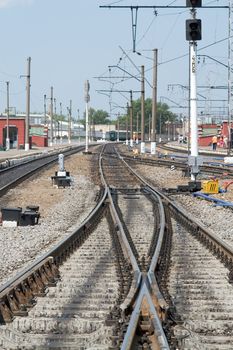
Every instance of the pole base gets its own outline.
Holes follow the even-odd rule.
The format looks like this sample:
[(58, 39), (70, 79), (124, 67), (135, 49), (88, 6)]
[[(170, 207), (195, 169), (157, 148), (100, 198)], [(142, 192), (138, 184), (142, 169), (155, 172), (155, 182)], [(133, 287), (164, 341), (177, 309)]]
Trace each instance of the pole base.
[(145, 142), (141, 142), (141, 154), (145, 154)]
[(6, 138), (6, 151), (10, 150), (10, 139), (8, 138)]
[(29, 143), (25, 143), (25, 151), (29, 151), (30, 147), (29, 148)]
[(151, 142), (151, 154), (155, 155), (156, 153), (156, 142)]

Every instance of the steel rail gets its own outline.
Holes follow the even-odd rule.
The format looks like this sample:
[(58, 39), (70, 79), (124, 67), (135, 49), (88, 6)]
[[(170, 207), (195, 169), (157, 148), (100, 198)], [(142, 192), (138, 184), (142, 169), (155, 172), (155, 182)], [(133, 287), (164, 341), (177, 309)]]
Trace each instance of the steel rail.
[[(139, 157), (135, 157), (127, 155), (122, 155), (123, 158), (130, 161), (138, 162), (150, 165), (151, 166), (169, 166), (173, 165), (182, 170), (187, 170), (188, 165), (187, 162), (183, 162), (171, 160), (166, 160), (158, 159), (158, 160)], [(233, 169), (228, 166), (224, 164), (223, 164), (219, 166), (208, 165), (204, 165), (200, 166), (200, 170), (206, 173), (208, 173), (218, 175), (222, 175), (226, 173), (227, 173), (227, 176), (232, 177), (233, 175)]]
[[(161, 349), (166, 350), (170, 349), (167, 339), (165, 335), (159, 315), (154, 305), (151, 294), (148, 289), (148, 284), (153, 293), (153, 295), (157, 300), (161, 311), (168, 308), (167, 304), (164, 299), (159, 289), (154, 273), (158, 260), (159, 254), (162, 244), (165, 226), (165, 216), (162, 202), (158, 195), (152, 189), (148, 187), (148, 192), (152, 194), (159, 203), (161, 219), (159, 236), (156, 249), (151, 261), (150, 269), (147, 275), (142, 277), (142, 273), (140, 271), (133, 253), (130, 247), (114, 205), (109, 188), (108, 190), (108, 198), (110, 202), (110, 209), (121, 235), (123, 243), (125, 246), (124, 250), (126, 251), (129, 256), (134, 272), (134, 282), (127, 297), (121, 306), (122, 311), (125, 311), (130, 304), (133, 309), (121, 349), (122, 350), (130, 350), (134, 339), (142, 305), (144, 298), (145, 298), (148, 304), (157, 341)], [(128, 167), (127, 162), (126, 164), (115, 148), (115, 151), (120, 159), (123, 160), (124, 164)], [(100, 168), (101, 177), (104, 177), (103, 170)], [(144, 184), (145, 184), (145, 180), (139, 179)], [(101, 154), (100, 166), (101, 168), (102, 156)], [(104, 178), (104, 184), (106, 184), (106, 180)], [(134, 308), (133, 303), (135, 303)], [(136, 294), (137, 296), (135, 301)]]
[(99, 169), (102, 183), (107, 191), (108, 195), (108, 199), (110, 203), (110, 211), (113, 221), (118, 232), (118, 236), (125, 256), (130, 263), (132, 267), (133, 271), (133, 281), (129, 292), (124, 301), (120, 306), (120, 308), (122, 311), (123, 315), (127, 308), (132, 304), (132, 300), (134, 300), (139, 288), (142, 278), (142, 274), (140, 270), (135, 257), (132, 251), (128, 241), (122, 225), (114, 205), (111, 193), (104, 176), (103, 168), (102, 163), (103, 157), (103, 153), (105, 148), (104, 144), (99, 159)]
[(154, 327), (156, 337), (160, 347), (160, 350), (169, 350), (170, 348), (164, 333), (161, 323), (160, 319), (156, 310), (148, 288), (146, 282), (144, 282), (141, 287), (139, 295), (137, 299), (136, 304), (129, 323), (126, 334), (124, 338), (123, 343), (120, 350), (130, 350), (132, 345), (136, 330), (137, 325), (139, 320), (140, 312), (144, 297), (147, 301), (149, 306), (151, 319)]
[[(8, 171), (26, 164), (32, 163), (41, 159), (45, 159), (57, 155), (61, 153), (67, 153), (71, 151), (80, 151), (85, 148), (83, 147), (85, 146), (69, 146), (64, 148), (49, 150), (51, 151), (41, 153), (37, 153), (30, 155), (24, 155), (23, 157), (15, 158), (6, 158), (6, 159), (5, 161), (1, 161), (0, 164), (0, 174), (1, 174)], [(7, 161), (9, 165), (1, 168), (1, 167), (6, 161), (7, 160)]]
[[(183, 148), (179, 148), (171, 147), (167, 145), (163, 144), (159, 144), (158, 147), (159, 148), (170, 151), (176, 151), (180, 153), (186, 153), (187, 155), (188, 151), (188, 150)], [(222, 158), (226, 157), (226, 154), (222, 154), (214, 152), (202, 150), (199, 150), (199, 154), (201, 155), (218, 156)]]
[(161, 251), (163, 241), (164, 237), (165, 227), (165, 214), (163, 204), (161, 199), (156, 192), (150, 190), (149, 193), (153, 193), (151, 194), (156, 197), (157, 201), (159, 202), (160, 222), (160, 227), (159, 236), (155, 250), (150, 264), (148, 273), (147, 274), (149, 282), (150, 280), (150, 285), (154, 293), (157, 297), (159, 305), (161, 309), (164, 313), (168, 308), (168, 306), (161, 293), (156, 279), (155, 276), (155, 272), (158, 262)]
[(132, 174), (134, 174), (139, 180), (144, 181), (148, 187), (160, 196), (168, 206), (171, 211), (178, 221), (185, 225), (189, 227), (190, 231), (191, 231), (201, 240), (205, 243), (207, 247), (211, 248), (223, 261), (230, 270), (229, 277), (231, 281), (233, 278), (233, 249), (226, 243), (222, 241), (219, 237), (204, 226), (198, 219), (194, 219), (181, 207), (162, 192), (159, 189), (155, 188), (149, 183), (141, 176), (139, 175), (122, 159), (128, 167)]
[(59, 277), (58, 267), (72, 252), (81, 243), (86, 239), (90, 229), (95, 223), (98, 218), (102, 215), (103, 210), (106, 205), (105, 203), (108, 193), (106, 187), (104, 193), (99, 202), (82, 223), (58, 244), (17, 274), (2, 286), (0, 288), (0, 323), (5, 323), (13, 321), (14, 316), (20, 314), (24, 310), (25, 312), (25, 305), (32, 305), (35, 301), (36, 296), (44, 293), (47, 286), (54, 284)]
[[(23, 181), (38, 171), (51, 164), (56, 162), (58, 158), (54, 158), (61, 152), (55, 152), (55, 153), (44, 156), (39, 157), (35, 159), (29, 160), (25, 162), (16, 164), (8, 168), (6, 168), (0, 171), (0, 175), (4, 172), (8, 172), (20, 167), (20, 166), (24, 166), (28, 164), (34, 163), (43, 159), (49, 158), (53, 158), (46, 163), (42, 164), (41, 164), (30, 171), (17, 177), (12, 181), (7, 184), (7, 185), (0, 187), (0, 196), (1, 196), (7, 192), (7, 191)], [(83, 146), (79, 146), (76, 148), (70, 148), (64, 152), (66, 156), (70, 156), (77, 152), (81, 151), (85, 147)]]

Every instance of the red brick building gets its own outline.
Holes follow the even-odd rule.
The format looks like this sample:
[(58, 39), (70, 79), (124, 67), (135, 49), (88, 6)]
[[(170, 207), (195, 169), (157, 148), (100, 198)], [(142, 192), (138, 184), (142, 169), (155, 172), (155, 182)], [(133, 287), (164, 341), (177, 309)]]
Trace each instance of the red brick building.
[[(224, 121), (220, 124), (203, 124), (198, 126), (198, 144), (201, 146), (208, 146), (212, 145), (212, 138), (215, 134), (218, 138), (218, 143), (222, 143), (220, 141), (224, 139), (224, 137), (228, 137), (226, 138), (229, 139), (229, 131), (228, 122)], [(233, 123), (231, 123), (231, 140), (233, 140)]]
[[(13, 116), (9, 118), (9, 128), (10, 148), (15, 148), (17, 149), (24, 148), (25, 144), (25, 117), (13, 117)], [(48, 146), (48, 128), (43, 125), (30, 125), (29, 130), (30, 147), (34, 145), (40, 147), (44, 147)], [(0, 146), (5, 148), (6, 144), (7, 126), (7, 121), (6, 116), (0, 116)]]

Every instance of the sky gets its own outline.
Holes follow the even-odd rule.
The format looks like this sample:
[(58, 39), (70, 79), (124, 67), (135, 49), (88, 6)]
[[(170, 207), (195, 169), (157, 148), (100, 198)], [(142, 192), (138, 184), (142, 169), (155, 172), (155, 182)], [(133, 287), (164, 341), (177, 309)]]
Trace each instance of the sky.
[[(124, 113), (129, 94), (115, 91), (140, 91), (139, 74), (141, 66), (145, 65), (146, 79), (145, 93), (147, 98), (152, 96), (151, 86), (152, 82), (153, 49), (158, 48), (158, 101), (167, 103), (173, 112), (182, 115), (187, 114), (187, 89), (189, 77), (188, 58), (189, 45), (185, 38), (185, 21), (190, 18), (190, 10), (185, 8), (161, 9), (138, 9), (136, 48), (137, 53), (133, 53), (131, 9), (108, 9), (98, 7), (102, 5), (162, 5), (185, 6), (186, 0), (68, 0), (0, 0), (0, 17), (1, 25), (0, 48), (0, 112), (6, 108), (6, 81), (10, 81), (10, 106), (15, 107), (17, 111), (26, 112), (26, 78), (21, 76), (27, 73), (27, 58), (31, 56), (31, 112), (43, 112), (44, 96), (50, 97), (50, 90), (53, 85), (58, 114), (62, 103), (62, 113), (67, 114), (67, 107), (72, 99), (72, 115), (75, 119), (79, 113), (82, 118), (85, 109), (84, 92), (85, 79), (90, 81), (90, 104), (92, 108), (106, 110), (115, 120), (117, 113)], [(228, 64), (228, 40), (223, 40), (228, 37), (228, 9), (207, 9), (197, 9), (197, 18), (202, 19), (202, 40), (198, 42), (198, 54), (200, 55), (197, 74), (198, 94), (198, 113), (203, 115), (227, 113), (227, 89), (208, 89), (209, 85), (227, 87), (228, 77), (228, 69), (219, 63)], [(228, 0), (202, 0), (202, 6), (228, 6)], [(140, 93), (134, 92), (133, 99), (140, 98)], [(98, 90), (112, 90), (112, 93), (102, 91)], [(114, 68), (109, 69), (109, 66), (119, 66)], [(129, 79), (129, 74), (135, 76)]]

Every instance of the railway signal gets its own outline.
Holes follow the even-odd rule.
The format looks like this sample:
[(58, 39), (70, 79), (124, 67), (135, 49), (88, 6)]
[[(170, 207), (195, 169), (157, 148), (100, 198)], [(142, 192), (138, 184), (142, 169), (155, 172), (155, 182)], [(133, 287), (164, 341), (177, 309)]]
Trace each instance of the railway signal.
[(186, 20), (186, 40), (189, 41), (197, 41), (202, 39), (201, 26), (201, 20), (199, 19), (188, 19), (190, 20)]
[(198, 7), (202, 7), (202, 0), (186, 0), (186, 7), (191, 7), (195, 8)]
[(190, 70), (189, 74), (190, 80), (189, 84), (190, 86), (190, 112), (190, 124), (191, 146), (191, 152), (188, 163), (191, 168), (191, 179), (196, 181), (196, 177), (199, 172), (199, 165), (201, 165), (201, 161), (198, 156), (198, 138), (197, 115), (197, 94), (196, 71), (196, 57), (197, 41), (202, 39), (201, 32), (201, 20), (196, 18), (196, 11), (195, 7), (201, 7), (201, 1), (187, 1), (186, 3), (188, 7), (192, 7), (191, 11), (192, 19), (186, 20), (186, 40), (189, 41), (189, 52)]

